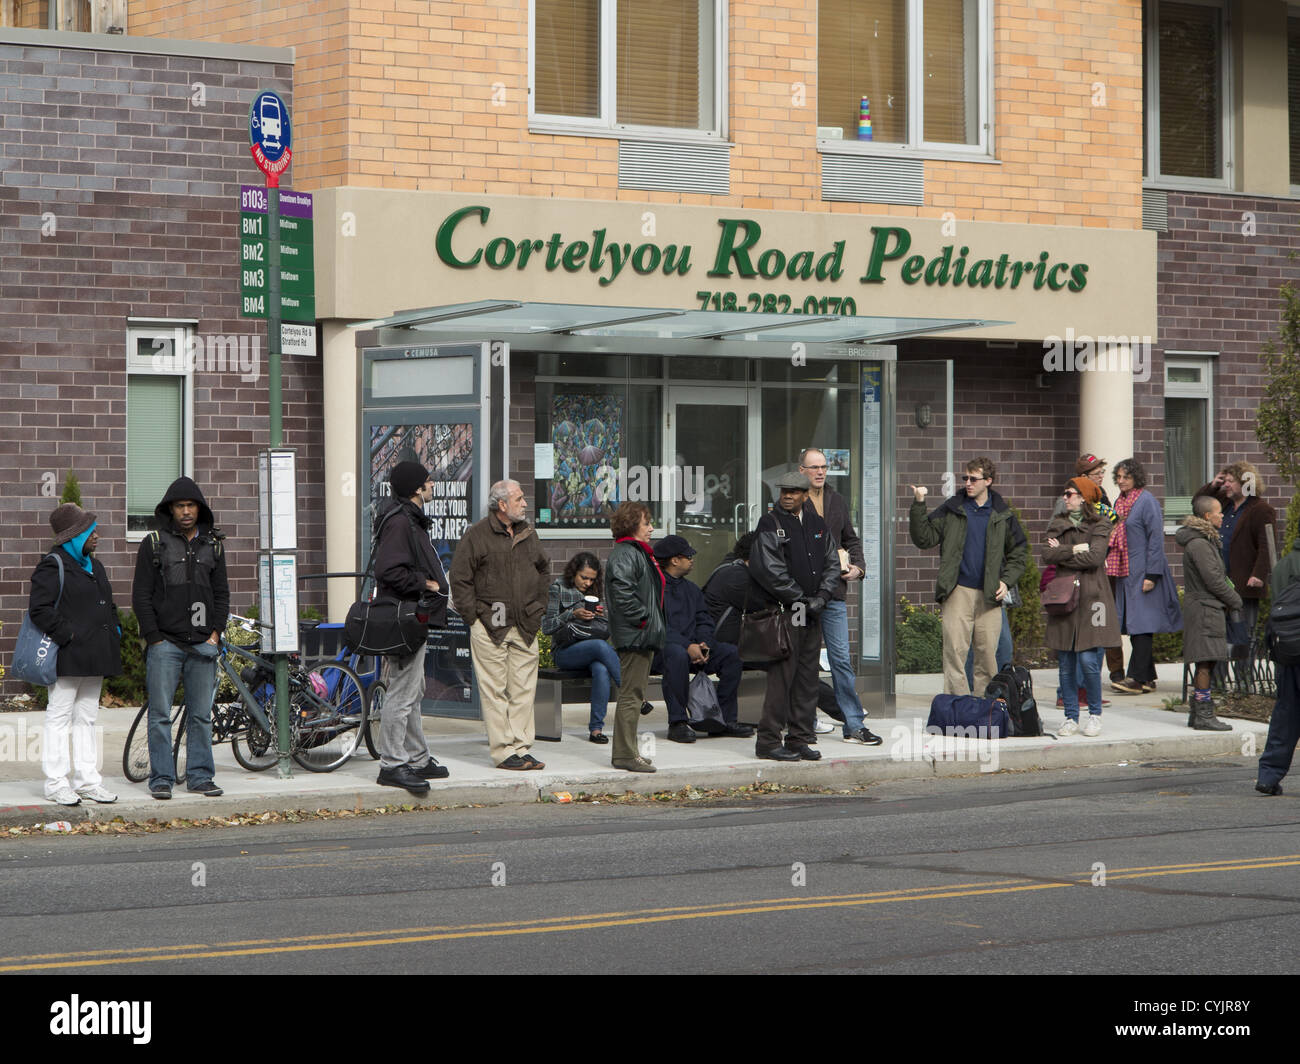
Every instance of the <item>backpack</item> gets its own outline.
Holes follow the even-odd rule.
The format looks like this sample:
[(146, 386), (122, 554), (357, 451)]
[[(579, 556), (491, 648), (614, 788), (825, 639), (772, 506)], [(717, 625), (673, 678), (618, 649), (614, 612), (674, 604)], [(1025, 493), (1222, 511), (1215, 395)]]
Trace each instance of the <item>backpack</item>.
[(1012, 727), (1011, 735), (1018, 737), (1036, 737), (1044, 734), (1032, 690), (1032, 678), (1027, 668), (1011, 665), (993, 677), (987, 686), (983, 698), (988, 699), (1000, 699), (1005, 700)]
[(1267, 622), (1265, 638), (1270, 658), (1277, 664), (1287, 666), (1300, 665), (1300, 580), (1290, 582), (1273, 600)]

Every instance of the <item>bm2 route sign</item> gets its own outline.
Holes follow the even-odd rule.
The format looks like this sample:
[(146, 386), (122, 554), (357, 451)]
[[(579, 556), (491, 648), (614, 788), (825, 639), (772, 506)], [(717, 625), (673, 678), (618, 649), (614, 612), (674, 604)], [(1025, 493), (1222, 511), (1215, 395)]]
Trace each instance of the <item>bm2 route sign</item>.
[(274, 92), (267, 90), (257, 94), (250, 105), (249, 120), (250, 151), (255, 163), (266, 177), (268, 187), (278, 187), (280, 175), (288, 168), (292, 156), (291, 145), (291, 125), (289, 111), (282, 98)]
[[(315, 322), (312, 195), (284, 189), (279, 192), (280, 284), (281, 317), (284, 321)], [(268, 194), (264, 187), (241, 185), (240, 239), (241, 253), (241, 317), (267, 318), (268, 268)]]

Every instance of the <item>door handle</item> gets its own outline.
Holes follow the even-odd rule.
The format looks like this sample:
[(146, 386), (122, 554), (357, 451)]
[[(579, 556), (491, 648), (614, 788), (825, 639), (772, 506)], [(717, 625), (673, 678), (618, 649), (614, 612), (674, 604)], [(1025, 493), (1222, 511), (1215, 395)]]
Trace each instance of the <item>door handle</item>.
[(743, 512), (746, 508), (744, 503), (737, 503), (733, 509), (733, 524), (735, 535), (737, 540), (741, 537), (740, 524)]

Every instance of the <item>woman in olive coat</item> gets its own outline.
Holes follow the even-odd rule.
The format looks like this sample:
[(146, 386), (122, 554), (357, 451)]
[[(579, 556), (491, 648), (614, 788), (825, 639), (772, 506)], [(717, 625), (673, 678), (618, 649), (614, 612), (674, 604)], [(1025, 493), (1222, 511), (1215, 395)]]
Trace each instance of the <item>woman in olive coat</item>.
[(1116, 644), (1119, 639), (1116, 609), (1104, 568), (1111, 529), (1110, 522), (1099, 514), (1100, 489), (1090, 478), (1083, 476), (1070, 480), (1063, 493), (1067, 511), (1049, 522), (1043, 563), (1057, 566), (1057, 575), (1074, 575), (1079, 583), (1078, 605), (1065, 615), (1048, 615), (1046, 644), (1058, 652), (1060, 684), (1066, 719), (1058, 734), (1065, 737), (1080, 732), (1078, 689), (1085, 689), (1090, 711), (1081, 731), (1087, 736), (1099, 735), (1102, 707), (1101, 684), (1101, 660), (1096, 653), (1084, 653)]
[(1198, 730), (1231, 731), (1231, 726), (1217, 719), (1210, 693), (1211, 674), (1215, 663), (1228, 659), (1226, 610), (1239, 610), (1242, 606), (1242, 598), (1226, 575), (1222, 557), (1222, 544), (1219, 531), (1224, 516), (1220, 502), (1211, 495), (1199, 495), (1193, 501), (1193, 514), (1185, 519), (1175, 536), (1184, 553), (1183, 654), (1185, 663), (1196, 663), (1194, 691), (1187, 725)]
[(49, 688), (42, 751), (46, 798), (61, 805), (76, 806), (85, 798), (100, 803), (113, 803), (117, 796), (104, 788), (98, 766), (95, 727), (103, 678), (121, 673), (120, 634), (117, 610), (103, 564), (93, 556), (98, 540), (96, 516), (69, 502), (58, 506), (49, 519), (55, 534), (53, 551), (41, 560), (32, 576), (28, 610), (33, 624), (51, 637), (58, 646), (56, 683)]

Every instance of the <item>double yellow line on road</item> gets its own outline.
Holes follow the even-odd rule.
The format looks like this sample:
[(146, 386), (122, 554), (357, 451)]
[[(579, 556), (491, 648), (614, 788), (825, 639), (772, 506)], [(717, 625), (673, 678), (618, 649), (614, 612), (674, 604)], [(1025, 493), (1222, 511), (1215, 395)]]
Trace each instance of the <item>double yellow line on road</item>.
[[(540, 918), (531, 920), (362, 931), (217, 943), (204, 943), (0, 957), (0, 973), (96, 967), (402, 945), (442, 941), (554, 933), (778, 912), (789, 912), (1007, 894), (1074, 887), (1091, 883), (1091, 873), (1074, 878), (1032, 883), (1019, 879), (908, 888), (877, 892), (759, 900)], [(1300, 865), (1300, 854), (1106, 870), (1106, 880), (1151, 878), (1174, 875), (1217, 873)]]

